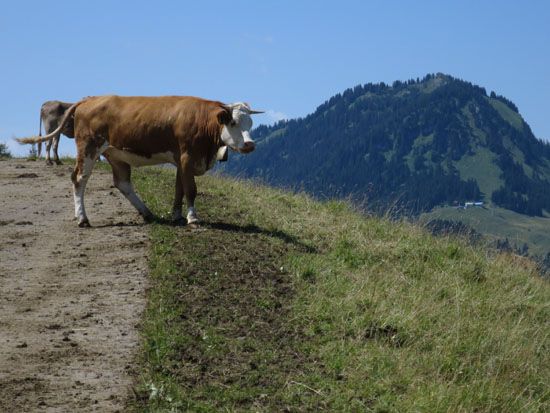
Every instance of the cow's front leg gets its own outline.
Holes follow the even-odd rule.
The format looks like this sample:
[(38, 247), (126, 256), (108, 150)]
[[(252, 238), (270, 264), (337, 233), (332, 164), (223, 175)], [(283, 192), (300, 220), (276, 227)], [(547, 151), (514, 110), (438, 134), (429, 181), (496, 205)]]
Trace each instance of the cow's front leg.
[(184, 192), (183, 181), (183, 174), (182, 170), (180, 166), (178, 166), (177, 171), (176, 178), (175, 191), (175, 195), (173, 207), (172, 212), (172, 220), (174, 224), (179, 225), (184, 224), (184, 219), (182, 215), (182, 209)]

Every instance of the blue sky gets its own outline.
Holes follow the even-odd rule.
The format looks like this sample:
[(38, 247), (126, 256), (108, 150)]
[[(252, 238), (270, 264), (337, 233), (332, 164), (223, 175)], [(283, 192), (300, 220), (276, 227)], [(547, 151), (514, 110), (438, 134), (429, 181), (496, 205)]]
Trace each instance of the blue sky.
[[(331, 96), (357, 84), (408, 79), (441, 72), (470, 81), (511, 99), (539, 138), (550, 139), (550, 2), (541, 0), (519, 1), (498, 0), (426, 1), (239, 1), (59, 1), (20, 1), (3, 3), (0, 20), (0, 141), (7, 142), (13, 153), (24, 155), (29, 149), (12, 143), (11, 137), (37, 134), (40, 106), (43, 101), (53, 99), (76, 101), (85, 96), (107, 94), (138, 95), (194, 95), (228, 102), (245, 101), (269, 113), (256, 117), (257, 124), (306, 115)], [(74, 154), (74, 142), (62, 137), (61, 153)]]

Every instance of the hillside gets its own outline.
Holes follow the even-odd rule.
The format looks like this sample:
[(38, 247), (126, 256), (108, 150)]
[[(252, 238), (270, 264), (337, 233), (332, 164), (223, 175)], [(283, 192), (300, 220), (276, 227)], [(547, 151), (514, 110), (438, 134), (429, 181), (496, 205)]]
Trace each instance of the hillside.
[[(417, 226), (358, 214), (342, 201), (319, 202), (303, 194), (295, 195), (249, 183), (207, 175), (198, 180), (197, 208), (205, 223), (198, 229), (171, 226), (162, 220), (151, 226), (150, 277), (147, 309), (140, 327), (143, 345), (134, 409), (138, 411), (412, 411), (541, 412), (550, 410), (549, 392), (550, 370), (548, 331), (550, 316), (548, 305), (550, 285), (538, 276), (529, 260), (508, 254), (498, 256), (454, 238), (434, 238)], [(146, 202), (158, 215), (169, 216), (173, 193), (174, 171), (146, 167), (135, 172), (136, 187)]]
[(387, 210), (389, 205), (414, 213), (430, 211), (433, 207), (478, 200), (530, 216), (544, 216), (550, 207), (550, 145), (536, 139), (512, 102), (492, 92), (488, 95), (483, 88), (447, 75), (439, 74), (405, 82), (396, 81), (390, 86), (382, 83), (357, 86), (331, 98), (306, 117), (277, 123), (272, 127), (259, 126), (253, 134), (258, 143), (258, 151), (249, 157), (236, 157), (223, 168), (233, 175), (258, 178), (272, 185), (305, 190), (319, 198), (348, 196), (374, 210)]
[(483, 235), (496, 246), (498, 242), (509, 240), (510, 246), (520, 248), (526, 245), (530, 256), (544, 258), (547, 254), (550, 258), (550, 218), (536, 217), (530, 217), (507, 209), (496, 207), (474, 208), (465, 209), (450, 207), (441, 207), (420, 215), (420, 222), (425, 223), (437, 219), (455, 222), (461, 222)]

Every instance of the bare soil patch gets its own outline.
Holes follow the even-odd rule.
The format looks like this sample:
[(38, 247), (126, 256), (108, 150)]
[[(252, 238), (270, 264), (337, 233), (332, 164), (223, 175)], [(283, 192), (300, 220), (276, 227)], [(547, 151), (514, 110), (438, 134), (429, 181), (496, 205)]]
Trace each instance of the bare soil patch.
[(122, 411), (131, 392), (134, 359), (138, 348), (137, 325), (144, 307), (144, 291), (146, 282), (148, 238), (146, 228), (129, 204), (111, 184), (111, 174), (96, 168), (90, 179), (86, 194), (86, 204), (93, 227), (80, 229), (73, 219), (73, 205), (69, 166), (47, 167), (41, 162), (19, 160), (0, 161), (0, 411), (15, 412)]
[[(257, 216), (250, 212), (250, 200), (239, 200), (239, 194), (230, 192), (224, 180), (205, 176), (199, 183), (200, 218), (204, 221), (197, 229), (191, 226), (169, 227), (158, 222), (151, 225), (150, 287), (142, 332), (144, 338), (143, 381), (138, 387), (135, 411), (264, 411), (268, 412), (299, 411), (321, 411), (324, 402), (315, 391), (303, 387), (302, 378), (315, 369), (323, 371), (316, 353), (311, 351), (300, 317), (295, 317), (296, 279), (287, 269), (288, 257), (317, 250), (292, 234), (265, 223), (267, 216)], [(174, 171), (152, 169), (134, 174), (137, 187), (148, 205), (156, 205), (156, 214), (162, 216), (171, 200)], [(303, 406), (295, 410), (293, 399), (298, 392)]]

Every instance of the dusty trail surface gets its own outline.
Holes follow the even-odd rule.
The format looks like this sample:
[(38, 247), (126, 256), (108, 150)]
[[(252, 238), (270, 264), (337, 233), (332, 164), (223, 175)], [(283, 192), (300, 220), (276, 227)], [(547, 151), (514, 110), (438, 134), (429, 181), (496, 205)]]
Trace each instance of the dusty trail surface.
[(0, 162), (0, 412), (40, 412), (123, 411), (132, 383), (132, 368), (138, 341), (136, 327), (144, 306), (144, 288), (146, 280), (147, 233), (130, 204), (111, 185), (111, 174), (95, 168), (86, 190), (86, 205), (93, 228), (79, 229), (73, 219), (73, 205), (70, 178), (71, 166), (46, 167), (42, 161), (9, 160)]

